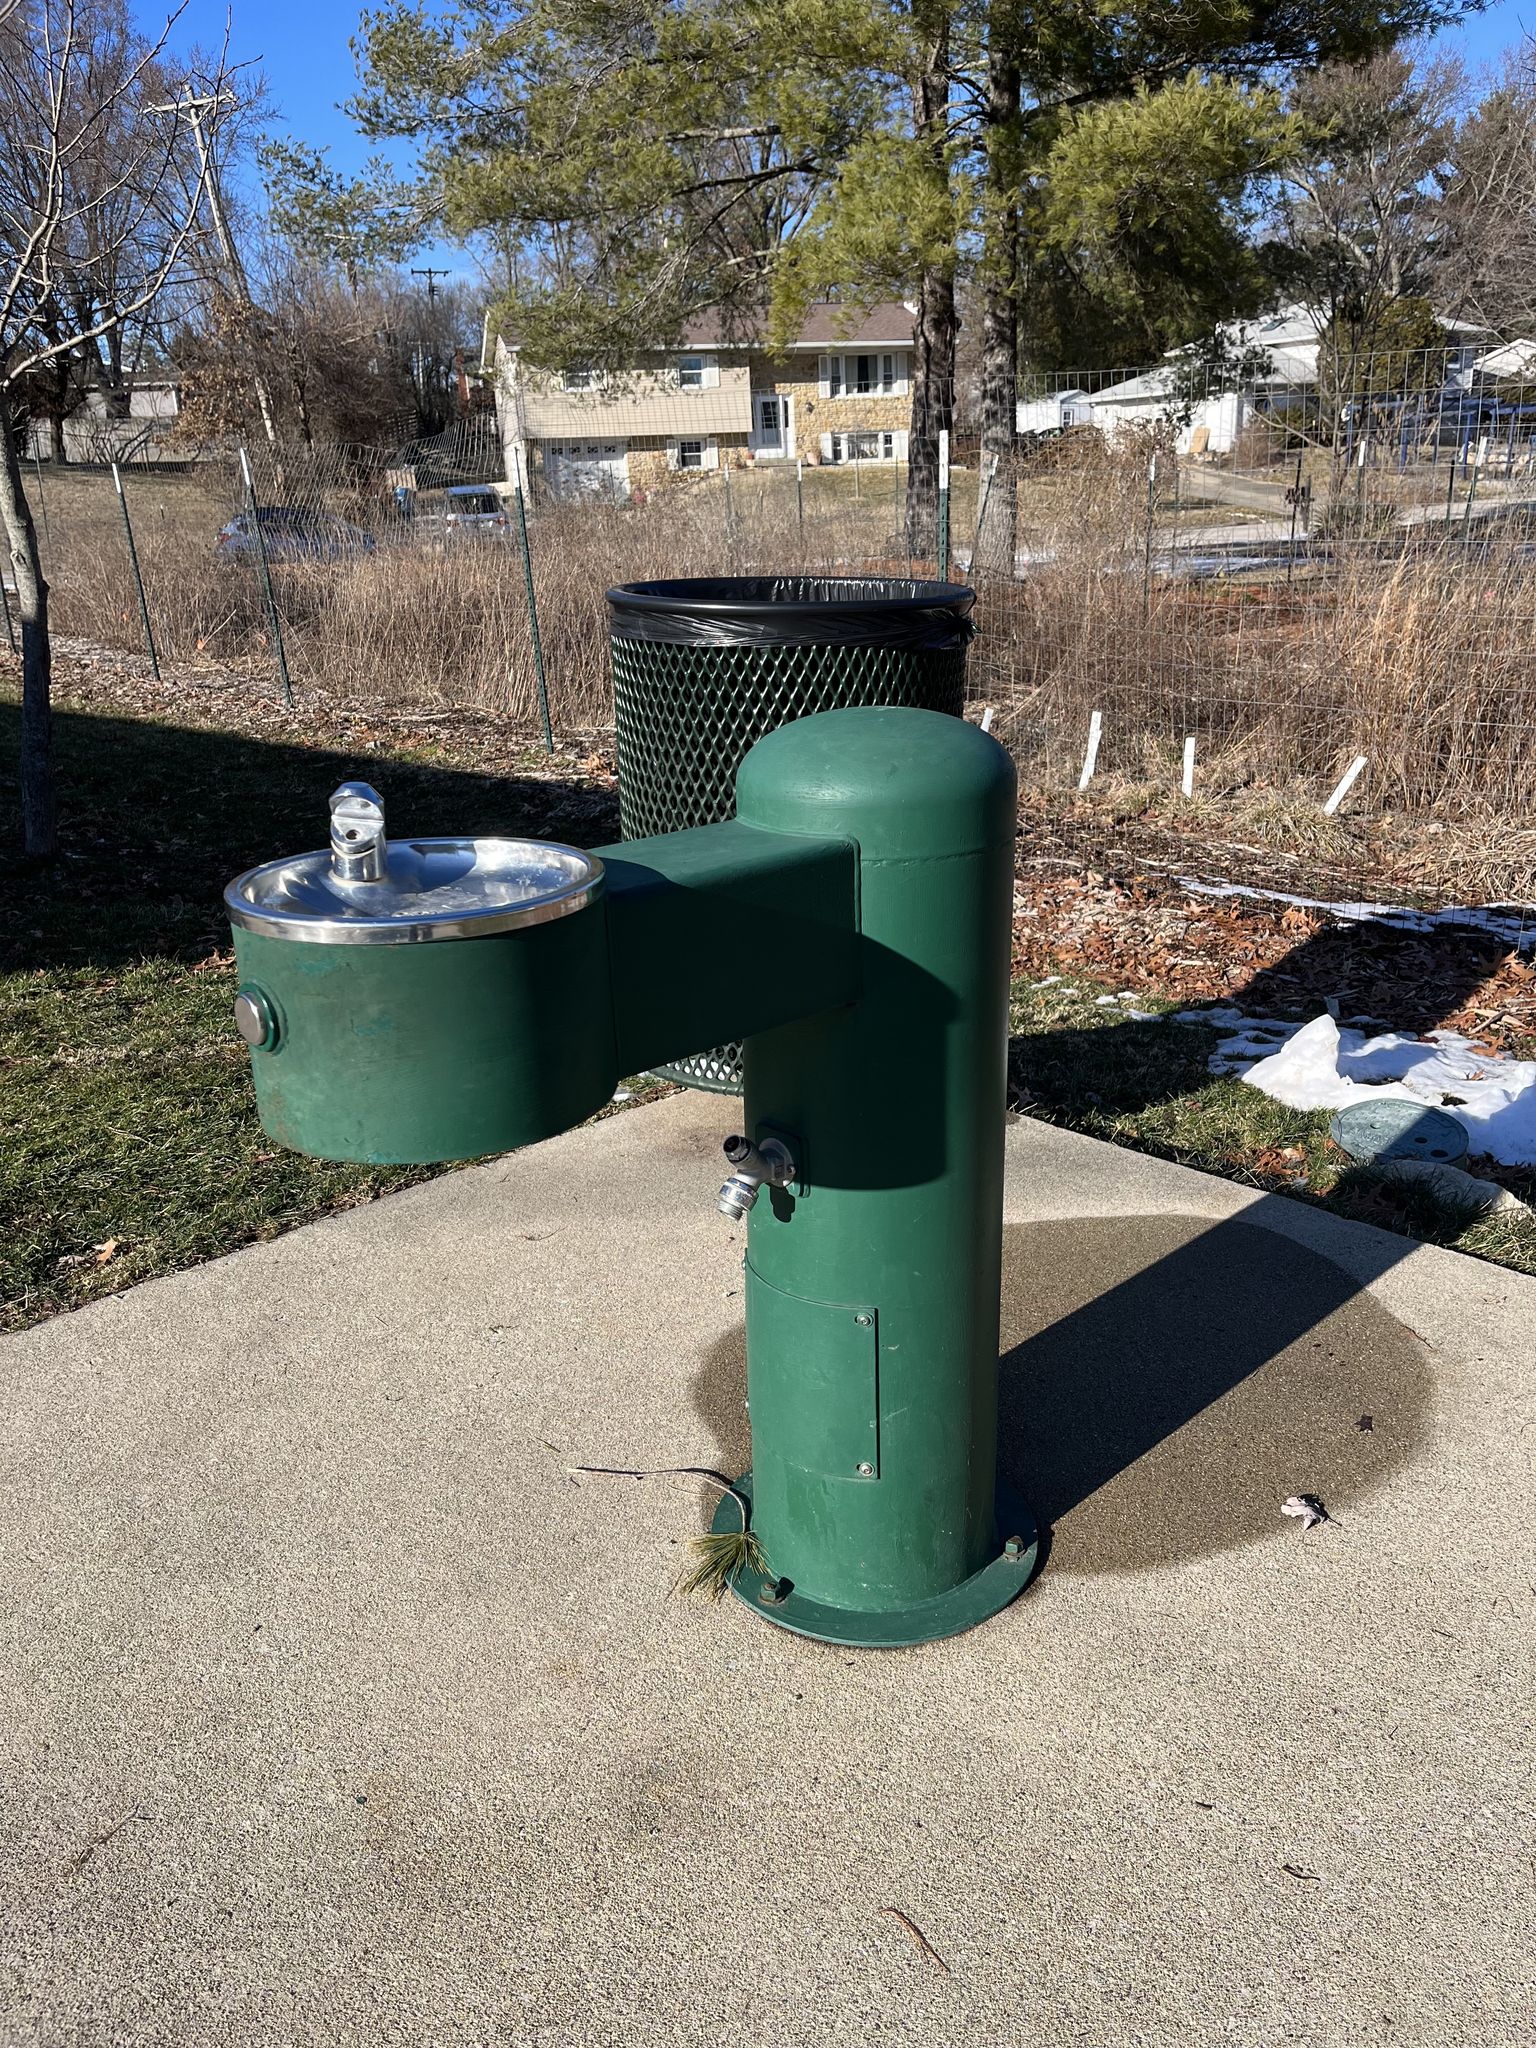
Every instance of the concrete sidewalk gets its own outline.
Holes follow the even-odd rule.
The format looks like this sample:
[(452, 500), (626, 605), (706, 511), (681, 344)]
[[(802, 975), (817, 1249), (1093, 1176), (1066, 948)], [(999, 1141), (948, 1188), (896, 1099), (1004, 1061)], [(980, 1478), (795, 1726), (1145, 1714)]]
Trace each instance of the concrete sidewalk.
[[(914, 2042), (933, 2048), (1263, 2048), (1406, 2044), (1507, 2048), (1536, 2039), (1530, 1936), (1536, 1885), (1531, 1689), (1534, 1282), (1031, 1123), (1011, 1132), (1005, 1462), (1056, 1532), (1045, 1572), (1022, 1602), (972, 1635), (912, 1652), (854, 1654), (783, 1635), (738, 1606), (682, 1602), (667, 1591), (705, 1510), (692, 1481), (570, 1480), (566, 1466), (743, 1463), (740, 1238), (713, 1210), (727, 1106), (684, 1095), (92, 1307), (0, 1344), (4, 1418), (0, 2038), (6, 2044), (533, 2044), (577, 2048)], [(1292, 1492), (1320, 1493), (1337, 1521), (1306, 1534), (1278, 1508)], [(920, 1949), (887, 1907), (909, 1916), (948, 1968)]]

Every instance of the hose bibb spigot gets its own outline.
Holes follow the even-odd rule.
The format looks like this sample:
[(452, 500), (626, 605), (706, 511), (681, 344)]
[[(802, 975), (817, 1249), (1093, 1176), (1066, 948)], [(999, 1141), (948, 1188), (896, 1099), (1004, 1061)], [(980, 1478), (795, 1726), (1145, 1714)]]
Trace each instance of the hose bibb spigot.
[(785, 1187), (798, 1178), (798, 1169), (788, 1146), (778, 1138), (770, 1137), (759, 1146), (743, 1135), (733, 1135), (725, 1140), (723, 1150), (733, 1170), (721, 1189), (718, 1204), (719, 1212), (733, 1220), (741, 1220), (753, 1206), (763, 1185)]

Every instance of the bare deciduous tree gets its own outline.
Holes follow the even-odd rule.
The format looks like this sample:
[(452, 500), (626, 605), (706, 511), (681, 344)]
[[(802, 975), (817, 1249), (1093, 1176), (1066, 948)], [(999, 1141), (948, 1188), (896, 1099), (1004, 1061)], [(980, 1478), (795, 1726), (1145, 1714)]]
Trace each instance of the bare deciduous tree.
[(51, 856), (56, 840), (47, 587), (21, 469), (17, 414), (19, 394), (42, 373), (90, 353), (110, 366), (122, 335), (172, 293), (193, 286), (204, 268), (198, 222), (207, 184), (204, 161), (192, 147), (185, 112), (163, 103), (164, 56), (175, 13), (155, 38), (135, 31), (124, 0), (0, 0), (0, 514), (21, 628), (23, 692), (20, 778), (25, 849), (30, 855)]
[(1325, 320), (1367, 328), (1379, 310), (1403, 298), (1428, 295), (1434, 265), (1438, 198), (1450, 173), (1458, 113), (1466, 97), (1465, 73), (1454, 57), (1417, 61), (1412, 52), (1398, 49), (1357, 64), (1330, 63), (1298, 83), (1292, 107), (1311, 132), (1311, 141), (1285, 169), (1279, 211), (1282, 234), (1299, 262), (1294, 284)]
[(1529, 38), (1507, 54), (1498, 82), (1460, 126), (1455, 140), (1455, 164), (1441, 204), (1436, 264), (1437, 292), (1447, 309), (1509, 337), (1536, 335), (1536, 39)]

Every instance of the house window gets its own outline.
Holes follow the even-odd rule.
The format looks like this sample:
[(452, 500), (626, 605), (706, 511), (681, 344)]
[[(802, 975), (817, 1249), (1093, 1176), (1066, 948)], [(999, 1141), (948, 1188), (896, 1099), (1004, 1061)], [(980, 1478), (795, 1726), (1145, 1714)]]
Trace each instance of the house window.
[(702, 469), (705, 465), (705, 442), (701, 439), (686, 439), (678, 441), (678, 452), (677, 465), (679, 469)]
[(904, 377), (904, 357), (894, 352), (825, 357), (825, 395), (832, 397), (860, 394), (900, 393)]
[(678, 387), (685, 390), (700, 390), (704, 388), (704, 358), (699, 355), (685, 355), (680, 360), (678, 370)]
[(579, 366), (563, 371), (562, 376), (562, 385), (565, 392), (574, 393), (589, 391), (595, 388), (598, 380), (598, 372), (590, 366)]
[(835, 464), (896, 460), (898, 452), (896, 434), (891, 431), (876, 432), (833, 433), (826, 437), (824, 458)]

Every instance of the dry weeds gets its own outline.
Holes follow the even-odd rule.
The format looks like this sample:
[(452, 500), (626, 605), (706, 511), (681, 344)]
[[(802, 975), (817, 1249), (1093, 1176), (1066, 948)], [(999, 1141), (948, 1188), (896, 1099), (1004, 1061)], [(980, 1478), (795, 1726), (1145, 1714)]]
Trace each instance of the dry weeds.
[[(1457, 524), (1444, 542), (1397, 552), (1337, 543), (1327, 563), (1237, 580), (1194, 582), (1164, 576), (1169, 506), (1151, 506), (1145, 446), (1110, 453), (1090, 437), (1021, 478), (1021, 542), (1030, 556), (1025, 576), (982, 592), (972, 691), (1017, 756), (1026, 785), (1051, 803), (1078, 809), (1095, 831), (1138, 817), (1189, 845), (1247, 845), (1382, 889), (1522, 899), (1536, 892), (1536, 837), (1521, 824), (1536, 767), (1536, 567), (1511, 546), (1468, 547)], [(798, 506), (791, 471), (707, 475), (642, 504), (540, 509), (533, 523), (534, 577), (556, 731), (596, 730), (612, 723), (603, 592), (610, 584), (649, 576), (860, 567), (907, 573), (893, 475), (810, 472)], [(532, 731), (536, 713), (532, 636), (515, 542), (436, 546), (389, 531), (375, 499), (337, 487), (324, 496), (328, 509), (375, 523), (384, 538), (369, 557), (279, 566), (275, 575), (290, 665), (300, 686), (384, 712), (477, 708)], [(179, 479), (130, 478), (141, 557), (163, 658), (268, 663), (272, 652), (255, 566), (218, 562), (213, 537), (235, 502), (231, 477), (208, 469)], [(117, 648), (139, 644), (138, 612), (109, 480), (50, 478), (50, 565), (59, 629)], [(1085, 808), (1074, 803), (1090, 712), (1105, 714), (1098, 778)], [(1338, 821), (1320, 817), (1323, 798), (1356, 753), (1369, 765)], [(1177, 798), (1186, 737), (1197, 742), (1196, 804)], [(963, 550), (973, 477), (956, 486), (956, 546)]]

